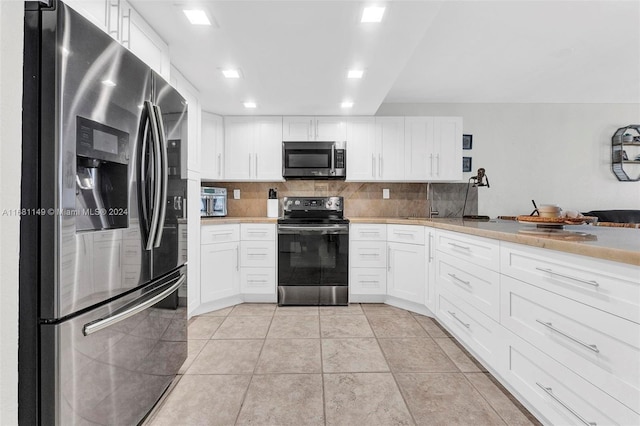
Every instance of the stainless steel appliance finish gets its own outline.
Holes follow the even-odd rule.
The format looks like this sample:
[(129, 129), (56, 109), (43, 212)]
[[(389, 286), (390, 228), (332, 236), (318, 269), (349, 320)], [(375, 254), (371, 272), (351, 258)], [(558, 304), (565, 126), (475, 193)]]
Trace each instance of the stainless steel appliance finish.
[(200, 211), (201, 217), (227, 216), (227, 188), (203, 187), (201, 189), (201, 209)]
[(343, 217), (344, 203), (343, 197), (285, 197), (283, 201), (284, 205), (284, 217), (278, 220), (278, 305), (348, 305), (348, 265), (349, 221)]
[[(127, 49), (61, 2), (25, 2), (25, 37), (21, 208), (34, 213), (21, 218), (20, 270), (19, 421), (25, 424), (124, 424), (140, 422), (160, 396), (186, 356), (186, 339), (172, 340), (171, 351), (161, 344), (164, 318), (171, 317), (171, 335), (186, 334), (186, 309), (177, 309), (177, 288), (186, 282), (185, 256), (178, 250), (178, 225), (186, 225), (182, 201), (186, 195), (186, 171), (179, 170), (181, 155), (186, 152), (187, 104), (174, 89)], [(151, 305), (146, 296), (162, 286), (166, 292)], [(132, 326), (133, 318), (145, 318), (140, 328)], [(156, 368), (163, 364), (172, 370), (159, 375)], [(83, 325), (104, 318), (99, 327)], [(157, 366), (144, 363), (153, 355)], [(120, 312), (119, 317), (107, 319), (108, 315)], [(87, 417), (93, 407), (98, 414)]]
[(288, 179), (346, 179), (346, 141), (308, 142), (291, 142), (285, 141), (283, 144), (283, 178)]

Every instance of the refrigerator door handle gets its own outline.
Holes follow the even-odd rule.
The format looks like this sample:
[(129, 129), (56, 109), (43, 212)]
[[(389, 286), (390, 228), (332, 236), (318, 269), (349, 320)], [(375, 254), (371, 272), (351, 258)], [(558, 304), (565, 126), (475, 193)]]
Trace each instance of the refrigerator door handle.
[(154, 240), (155, 234), (155, 229), (151, 227), (149, 215), (151, 210), (150, 201), (150, 195), (147, 191), (148, 170), (147, 157), (148, 141), (150, 133), (152, 133), (152, 105), (149, 101), (145, 101), (143, 113), (143, 131), (138, 163), (139, 168), (138, 183), (138, 191), (140, 200), (142, 224), (144, 237), (146, 239), (145, 246), (148, 251), (150, 248), (149, 242)]
[(154, 198), (151, 211), (152, 213), (150, 229), (150, 237), (147, 242), (146, 246), (146, 250), (150, 250), (152, 249), (157, 238), (158, 227), (160, 212), (162, 208), (161, 198), (162, 172), (161, 168), (162, 160), (161, 148), (160, 131), (154, 106), (149, 102), (150, 113), (149, 115), (151, 126), (154, 151)]
[(155, 115), (157, 126), (159, 131), (161, 176), (161, 189), (160, 202), (158, 206), (160, 210), (159, 221), (157, 225), (157, 228), (154, 247), (158, 248), (161, 242), (164, 228), (164, 224), (166, 216), (167, 202), (168, 178), (168, 163), (167, 142), (165, 136), (165, 130), (160, 106), (154, 104), (153, 108)]
[(115, 324), (143, 311), (159, 302), (178, 289), (183, 284), (186, 279), (186, 275), (182, 275), (174, 284), (169, 285), (169, 287), (158, 294), (150, 298), (146, 295), (143, 296), (115, 311), (110, 316), (93, 321), (84, 325), (83, 328), (83, 334), (87, 336)]

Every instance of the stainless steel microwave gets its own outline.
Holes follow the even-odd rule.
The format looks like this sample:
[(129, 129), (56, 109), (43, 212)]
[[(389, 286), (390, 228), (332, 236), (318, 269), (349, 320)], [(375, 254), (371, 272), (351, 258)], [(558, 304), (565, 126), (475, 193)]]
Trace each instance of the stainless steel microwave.
[(283, 146), (283, 178), (288, 179), (346, 179), (346, 141), (322, 141), (292, 142), (284, 141)]
[(227, 188), (201, 187), (201, 217), (227, 216)]

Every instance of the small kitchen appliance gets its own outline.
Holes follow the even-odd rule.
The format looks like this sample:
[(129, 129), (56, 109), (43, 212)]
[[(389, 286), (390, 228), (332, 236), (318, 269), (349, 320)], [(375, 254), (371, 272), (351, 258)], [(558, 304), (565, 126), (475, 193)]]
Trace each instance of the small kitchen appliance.
[(278, 305), (348, 305), (348, 264), (349, 242), (349, 220), (344, 217), (344, 197), (283, 197), (283, 217), (278, 220)]
[(201, 187), (201, 217), (221, 217), (227, 215), (227, 188), (205, 187)]

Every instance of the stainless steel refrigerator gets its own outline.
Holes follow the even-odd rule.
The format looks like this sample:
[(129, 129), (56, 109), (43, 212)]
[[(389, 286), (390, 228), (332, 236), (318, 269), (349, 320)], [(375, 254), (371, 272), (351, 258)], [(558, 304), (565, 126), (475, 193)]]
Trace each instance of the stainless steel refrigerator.
[(185, 168), (187, 103), (169, 84), (126, 49), (62, 2), (25, 2), (25, 32), (21, 210), (19, 321), (19, 419), (21, 424), (97, 425), (110, 424), (126, 425), (140, 423), (167, 388), (187, 356), (186, 307), (179, 306), (178, 289), (186, 283), (186, 172)]

